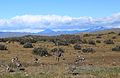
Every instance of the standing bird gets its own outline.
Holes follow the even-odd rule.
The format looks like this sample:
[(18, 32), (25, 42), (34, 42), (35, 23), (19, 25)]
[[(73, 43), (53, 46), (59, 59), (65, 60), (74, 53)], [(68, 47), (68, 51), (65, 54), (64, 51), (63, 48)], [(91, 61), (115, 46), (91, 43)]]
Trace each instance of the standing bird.
[(59, 62), (60, 57), (64, 56), (63, 55), (63, 52), (59, 51), (54, 52), (53, 55), (57, 58), (55, 59)]

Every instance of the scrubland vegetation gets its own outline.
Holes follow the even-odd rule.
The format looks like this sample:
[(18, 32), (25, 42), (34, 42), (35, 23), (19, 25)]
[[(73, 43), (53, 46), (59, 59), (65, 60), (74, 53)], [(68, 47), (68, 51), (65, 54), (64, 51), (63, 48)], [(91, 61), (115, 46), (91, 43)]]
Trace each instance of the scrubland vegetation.
[(88, 34), (69, 35), (51, 36), (43, 36), (29, 35), (21, 37), (5, 38), (1, 38), (0, 41), (0, 68), (0, 78), (119, 78), (120, 76), (120, 33), (112, 32), (106, 32), (108, 33)]

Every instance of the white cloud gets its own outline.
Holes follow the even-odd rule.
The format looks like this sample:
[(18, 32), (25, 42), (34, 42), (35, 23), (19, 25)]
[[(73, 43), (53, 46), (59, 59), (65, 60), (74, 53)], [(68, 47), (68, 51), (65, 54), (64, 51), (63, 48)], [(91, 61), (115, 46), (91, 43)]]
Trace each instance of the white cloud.
[(6, 20), (2, 19), (0, 19), (0, 31), (7, 31), (12, 32), (10, 31), (15, 32), (13, 31), (22, 32), (38, 32), (47, 28), (49, 28), (55, 30), (55, 29), (58, 30), (72, 30), (79, 29), (77, 30), (88, 28), (92, 26), (98, 26), (115, 27), (113, 28), (118, 27), (120, 27), (120, 13), (116, 13), (118, 14), (114, 14), (111, 16), (106, 17), (102, 18), (97, 18), (97, 19), (90, 17), (78, 17), (78, 18), (66, 16), (50, 15), (28, 15), (16, 16), (12, 18)]

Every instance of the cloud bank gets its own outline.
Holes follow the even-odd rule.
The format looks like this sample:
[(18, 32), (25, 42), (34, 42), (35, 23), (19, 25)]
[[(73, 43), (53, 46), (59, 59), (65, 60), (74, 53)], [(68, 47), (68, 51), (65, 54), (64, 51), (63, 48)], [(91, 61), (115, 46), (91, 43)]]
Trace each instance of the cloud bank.
[(120, 13), (116, 13), (118, 14), (114, 14), (111, 16), (106, 17), (102, 18), (95, 18), (84, 16), (86, 17), (78, 17), (78, 18), (67, 16), (51, 15), (28, 15), (16, 16), (12, 18), (8, 19), (0, 19), (0, 31), (3, 32), (32, 32), (30, 33), (34, 32), (38, 32), (42, 31), (46, 29), (51, 29), (56, 31), (59, 30), (57, 31), (68, 30), (82, 30), (87, 29), (93, 27), (98, 27), (115, 28), (120, 28)]

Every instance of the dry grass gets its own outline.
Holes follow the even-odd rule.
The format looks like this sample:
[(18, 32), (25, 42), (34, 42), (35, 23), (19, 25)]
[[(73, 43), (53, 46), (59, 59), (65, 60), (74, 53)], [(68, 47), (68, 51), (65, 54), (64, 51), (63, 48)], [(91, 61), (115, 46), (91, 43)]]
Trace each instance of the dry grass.
[[(9, 73), (2, 67), (0, 67), (1, 71), (0, 69), (1, 75), (0, 73), (0, 78), (119, 78), (120, 76), (120, 52), (114, 52), (110, 49), (116, 45), (120, 44), (120, 36), (116, 36), (116, 34), (106, 34), (108, 35), (103, 35), (101, 39), (102, 43), (97, 43), (97, 45), (92, 45), (86, 44), (81, 46), (84, 47), (91, 47), (95, 48), (96, 52), (94, 53), (82, 53), (76, 50), (74, 50), (73, 45), (65, 46), (59, 46), (65, 50), (65, 55), (64, 53), (65, 59), (66, 60), (60, 59), (60, 62), (56, 61), (54, 57), (53, 56), (47, 57), (40, 57), (36, 55), (33, 55), (32, 52), (33, 48), (23, 48), (23, 46), (16, 42), (17, 43), (3, 43), (1, 44), (5, 44), (8, 46), (8, 50), (6, 51), (0, 51), (0, 64), (10, 64), (11, 60), (11, 58), (17, 56), (19, 59), (23, 64), (25, 67), (25, 71), (26, 72), (15, 70), (17, 71), (13, 73)], [(80, 74), (77, 75), (73, 75), (68, 73), (68, 69), (70, 65), (71, 64), (72, 64), (77, 55), (79, 55), (86, 58), (83, 65), (82, 66), (78, 66), (76, 71)], [(50, 50), (56, 47), (53, 43), (45, 42), (40, 42), (36, 43), (33, 43), (34, 47), (46, 47), (50, 53)], [(114, 38), (115, 44), (109, 44), (111, 45), (105, 44), (102, 42), (107, 39), (111, 39), (114, 36), (118, 37), (115, 40)], [(42, 63), (34, 64), (33, 62), (33, 58), (36, 57), (41, 60), (39, 61)], [(92, 39), (97, 40), (95, 35), (90, 37), (86, 37), (83, 39)], [(28, 76), (25, 76), (25, 72), (28, 74)]]

